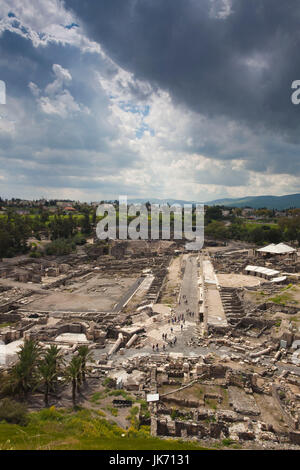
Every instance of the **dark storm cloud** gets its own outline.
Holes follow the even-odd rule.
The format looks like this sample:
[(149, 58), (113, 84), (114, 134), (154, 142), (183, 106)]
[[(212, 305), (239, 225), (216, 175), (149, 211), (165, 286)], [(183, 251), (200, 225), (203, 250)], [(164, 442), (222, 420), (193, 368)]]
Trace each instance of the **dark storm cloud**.
[(41, 51), (34, 47), (31, 41), (9, 31), (5, 31), (0, 37), (0, 55), (1, 79), (6, 82), (8, 89), (8, 96), (20, 97), (29, 96), (30, 92), (28, 88), (29, 81), (34, 81), (38, 78), (40, 83), (44, 83), (48, 80), (52, 65), (51, 61), (46, 59), (41, 53)]
[[(300, 173), (299, 145), (300, 141), (300, 108), (291, 103), (291, 82), (300, 78), (299, 53), (300, 1), (258, 0), (70, 0), (63, 2), (70, 12), (64, 11), (60, 0), (2, 0), (0, 8), (0, 77), (7, 84), (7, 104), (1, 108), (0, 135), (0, 189), (13, 196), (15, 189), (35, 195), (35, 187), (79, 189), (96, 193), (98, 187), (111, 194), (118, 190), (133, 195), (148, 191), (147, 197), (161, 195), (172, 197), (175, 189), (182, 192), (182, 198), (191, 199), (190, 190), (202, 201), (209, 185), (233, 189), (234, 195), (243, 190), (251, 193), (265, 191), (265, 174), (270, 175), (271, 192), (288, 191), (297, 184), (297, 177)], [(15, 16), (7, 15), (14, 3)]]
[(299, 0), (280, 1), (274, 0), (232, 0), (231, 13), (222, 18), (220, 14), (223, 1), (205, 0), (120, 0), (91, 2), (79, 0), (65, 0), (65, 5), (73, 10), (83, 24), (91, 38), (100, 42), (110, 56), (123, 67), (133, 72), (137, 78), (144, 79), (170, 92), (174, 100), (184, 103), (193, 110), (210, 117), (221, 115), (243, 123), (253, 129), (264, 128), (272, 132), (282, 131), (287, 140), (300, 142), (300, 109), (291, 104), (291, 82), (300, 77), (299, 47), (300, 43), (299, 21), (300, 17)]

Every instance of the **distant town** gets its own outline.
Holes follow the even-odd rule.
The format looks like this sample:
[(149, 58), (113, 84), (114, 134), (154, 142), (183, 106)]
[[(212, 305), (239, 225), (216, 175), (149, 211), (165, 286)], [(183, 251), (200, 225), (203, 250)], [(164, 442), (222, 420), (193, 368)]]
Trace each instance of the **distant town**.
[[(47, 254), (67, 254), (75, 250), (76, 246), (97, 241), (95, 232), (97, 221), (101, 219), (96, 214), (99, 202), (83, 203), (79, 201), (63, 200), (41, 200), (0, 199), (0, 257), (9, 257), (30, 252), (30, 256), (37, 257)], [(258, 244), (289, 242), (299, 245), (300, 239), (300, 208), (292, 208), (279, 211), (280, 210), (262, 208), (258, 209), (222, 206), (216, 205), (209, 206), (205, 205), (205, 234), (206, 240), (238, 240)], [(117, 211), (119, 201), (112, 201)], [(173, 215), (171, 211), (170, 223), (172, 229)], [(135, 218), (127, 216), (129, 221)]]

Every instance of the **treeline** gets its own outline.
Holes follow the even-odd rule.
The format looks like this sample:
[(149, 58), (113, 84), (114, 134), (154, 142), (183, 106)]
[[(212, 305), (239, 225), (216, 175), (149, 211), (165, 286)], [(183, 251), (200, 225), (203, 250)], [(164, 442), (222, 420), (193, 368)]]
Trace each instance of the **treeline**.
[[(48, 226), (49, 231), (51, 240), (55, 240), (59, 238), (70, 238), (77, 234), (79, 228), (82, 234), (89, 235), (92, 230), (92, 226), (90, 220), (90, 216), (88, 211), (83, 213), (83, 217), (78, 220), (78, 218), (74, 218), (71, 214), (67, 217), (55, 215), (51, 221)], [(94, 220), (94, 214), (93, 217)]]
[[(27, 216), (21, 215), (9, 208), (6, 214), (0, 217), (0, 258), (7, 257), (11, 257), (28, 252), (31, 248), (28, 244), (28, 239), (34, 236), (37, 240), (41, 240), (41, 236), (52, 239), (53, 243), (47, 248), (48, 254), (67, 254), (75, 248), (77, 244), (83, 244), (85, 241), (85, 237), (92, 233), (92, 224), (95, 223), (96, 217), (95, 213), (90, 214), (87, 209), (81, 216), (73, 216), (55, 215), (51, 217), (47, 211), (43, 211), (39, 214), (32, 216)], [(32, 254), (36, 257), (41, 256), (42, 253), (36, 249)]]
[(229, 240), (229, 239), (246, 241), (246, 242), (258, 244), (288, 242), (296, 241), (300, 244), (300, 217), (294, 217), (290, 218), (284, 217), (279, 219), (275, 227), (271, 225), (263, 224), (259, 225), (255, 223), (246, 222), (241, 219), (237, 218), (229, 225), (226, 225), (223, 221), (213, 220), (208, 223), (205, 228), (205, 236), (217, 239)]
[(5, 257), (11, 257), (17, 254), (24, 253), (28, 250), (27, 241), (32, 232), (32, 226), (22, 217), (15, 213), (9, 213), (6, 217), (0, 219), (0, 258)]

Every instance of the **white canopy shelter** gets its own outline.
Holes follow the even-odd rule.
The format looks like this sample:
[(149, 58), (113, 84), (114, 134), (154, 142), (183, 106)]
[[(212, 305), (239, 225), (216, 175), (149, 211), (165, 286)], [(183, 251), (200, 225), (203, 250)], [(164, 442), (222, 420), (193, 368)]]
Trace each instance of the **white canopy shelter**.
[(280, 244), (271, 244), (256, 250), (256, 251), (261, 253), (280, 254), (287, 254), (296, 252), (296, 249), (293, 248), (283, 243), (278, 243)]

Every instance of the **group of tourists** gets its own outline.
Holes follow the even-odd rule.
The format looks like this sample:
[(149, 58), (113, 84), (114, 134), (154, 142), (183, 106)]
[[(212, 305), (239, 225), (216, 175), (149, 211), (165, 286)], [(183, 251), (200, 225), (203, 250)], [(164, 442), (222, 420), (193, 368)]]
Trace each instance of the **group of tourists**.
[(190, 309), (187, 309), (187, 313), (190, 317), (194, 317), (194, 312), (189, 310)]
[[(176, 315), (174, 315), (174, 311), (172, 308), (171, 312), (171, 316), (172, 315), (170, 319), (168, 319), (168, 324), (170, 325), (170, 329), (171, 335), (172, 336), (174, 332), (173, 325), (178, 324), (180, 324), (180, 331), (183, 332), (183, 327), (185, 324), (186, 318), (185, 320), (185, 315), (184, 313), (180, 313)], [(177, 341), (177, 337), (175, 335), (174, 337), (169, 339), (167, 333), (162, 333), (162, 337), (163, 341), (167, 342), (169, 346), (173, 347), (174, 346), (175, 346)], [(194, 317), (194, 312), (192, 312), (188, 307), (186, 310), (186, 314), (190, 316), (190, 317)], [(158, 344), (154, 345), (153, 343), (152, 348), (152, 350), (158, 352), (159, 352), (159, 346)], [(187, 299), (185, 295), (181, 296), (186, 304), (187, 303)], [(162, 347), (162, 350), (165, 351), (166, 347), (165, 342)]]

